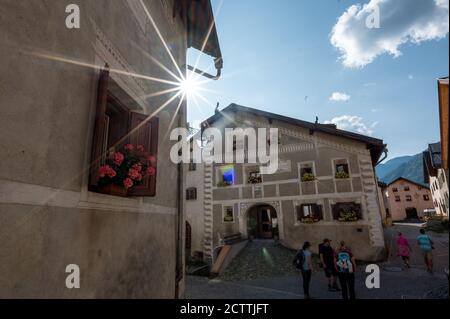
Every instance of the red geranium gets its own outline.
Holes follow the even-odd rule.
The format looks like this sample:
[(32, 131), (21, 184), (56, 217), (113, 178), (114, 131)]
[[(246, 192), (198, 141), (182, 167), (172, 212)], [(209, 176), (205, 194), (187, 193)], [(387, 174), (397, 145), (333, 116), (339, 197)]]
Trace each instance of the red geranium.
[(155, 156), (147, 154), (142, 145), (126, 144), (121, 150), (113, 153), (106, 161), (105, 165), (101, 166), (98, 172), (99, 180), (98, 184), (101, 185), (113, 184), (121, 186), (127, 189), (143, 183), (144, 178), (156, 175), (156, 160)]

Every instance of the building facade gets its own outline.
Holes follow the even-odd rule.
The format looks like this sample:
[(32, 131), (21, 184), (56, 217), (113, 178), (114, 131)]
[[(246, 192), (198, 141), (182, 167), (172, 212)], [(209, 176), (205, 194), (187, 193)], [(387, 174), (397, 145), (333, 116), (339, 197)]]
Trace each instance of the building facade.
[[(203, 164), (198, 174), (203, 177), (203, 197), (196, 208), (202, 216), (203, 229), (191, 236), (201, 236), (203, 243), (202, 249), (206, 260), (213, 261), (215, 252), (223, 243), (223, 238), (228, 235), (240, 233), (243, 238), (277, 238), (287, 247), (297, 249), (307, 240), (312, 242), (314, 251), (324, 238), (331, 238), (335, 243), (344, 239), (354, 251), (357, 258), (364, 260), (378, 260), (384, 256), (384, 242), (378, 194), (374, 166), (386, 147), (381, 140), (339, 130), (334, 126), (302, 121), (233, 104), (202, 123), (202, 128), (213, 127), (222, 131), (226, 128), (277, 128), (279, 135), (279, 157), (278, 170), (273, 174), (261, 174), (261, 164), (253, 163), (245, 163)], [(236, 140), (234, 151), (244, 148), (248, 152), (247, 144), (241, 144)], [(195, 180), (202, 180), (198, 175)], [(186, 183), (190, 185), (189, 176)]]
[[(3, 157), (0, 169), (0, 298), (173, 298), (182, 296), (184, 288), (184, 215), (181, 198), (184, 178), (180, 166), (170, 161), (169, 125), (186, 126), (186, 104), (178, 94), (157, 94), (177, 84), (176, 78), (186, 74), (186, 52), (189, 47), (201, 48), (206, 35), (210, 34), (204, 52), (216, 58), (216, 67), (221, 68), (221, 58), (215, 29), (209, 0), (194, 1), (156, 0), (133, 1), (77, 0), (80, 28), (68, 28), (65, 22), (70, 13), (77, 15), (73, 8), (66, 12), (72, 1), (58, 0), (27, 1), (3, 0), (0, 9), (0, 37), (2, 41), (0, 55), (0, 145)], [(140, 144), (155, 157), (156, 173), (144, 180), (144, 184), (130, 189), (126, 196), (119, 196), (99, 184), (98, 167), (109, 153), (126, 143)], [(80, 288), (67, 289), (67, 265), (77, 265), (80, 276)]]
[(417, 183), (408, 179), (400, 177), (389, 183), (383, 191), (388, 203), (388, 207), (389, 213), (393, 221), (398, 221), (408, 219), (417, 219), (422, 217), (425, 210), (434, 208), (431, 193), (429, 187), (426, 185)]
[(433, 205), (437, 215), (448, 219), (449, 211), (449, 186), (448, 175), (443, 167), (442, 153), (441, 143), (429, 144), (428, 149), (423, 154), (424, 174), (425, 182), (429, 183), (433, 201)]

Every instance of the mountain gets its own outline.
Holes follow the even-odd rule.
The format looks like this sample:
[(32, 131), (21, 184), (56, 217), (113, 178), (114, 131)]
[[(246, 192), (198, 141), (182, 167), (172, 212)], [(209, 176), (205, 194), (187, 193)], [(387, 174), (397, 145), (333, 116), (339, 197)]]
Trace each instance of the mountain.
[(386, 175), (395, 170), (402, 165), (408, 162), (413, 156), (400, 156), (402, 157), (397, 157), (377, 166), (376, 169), (377, 176), (381, 179)]
[(389, 183), (399, 177), (403, 177), (424, 185), (424, 177), (423, 168), (422, 153), (420, 153), (412, 156), (403, 156), (392, 159), (383, 164), (378, 165), (376, 168), (376, 173), (380, 180), (386, 183)]

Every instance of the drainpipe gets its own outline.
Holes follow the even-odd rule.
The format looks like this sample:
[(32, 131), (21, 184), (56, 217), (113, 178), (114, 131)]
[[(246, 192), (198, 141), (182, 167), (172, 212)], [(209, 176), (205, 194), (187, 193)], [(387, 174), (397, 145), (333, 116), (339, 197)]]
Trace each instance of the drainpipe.
[[(183, 185), (184, 181), (183, 176), (183, 162), (177, 164), (177, 201), (176, 205), (177, 209), (176, 228), (176, 266), (175, 273), (176, 271), (175, 286), (175, 299), (180, 299), (179, 285), (182, 280), (184, 276), (183, 261), (183, 253), (184, 249), (183, 244), (183, 230), (184, 226), (183, 219), (183, 213), (184, 209), (183, 204)], [(185, 112), (184, 111), (186, 104), (184, 100), (183, 105), (179, 110), (178, 123), (178, 127), (184, 127), (185, 125), (183, 122)]]

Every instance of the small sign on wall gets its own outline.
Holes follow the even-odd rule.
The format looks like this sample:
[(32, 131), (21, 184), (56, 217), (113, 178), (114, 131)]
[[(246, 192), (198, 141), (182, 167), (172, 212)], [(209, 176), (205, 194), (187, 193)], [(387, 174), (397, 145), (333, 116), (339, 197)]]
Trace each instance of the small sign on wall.
[(291, 172), (291, 160), (281, 160), (280, 158), (278, 166), (278, 170), (277, 173), (290, 172)]

